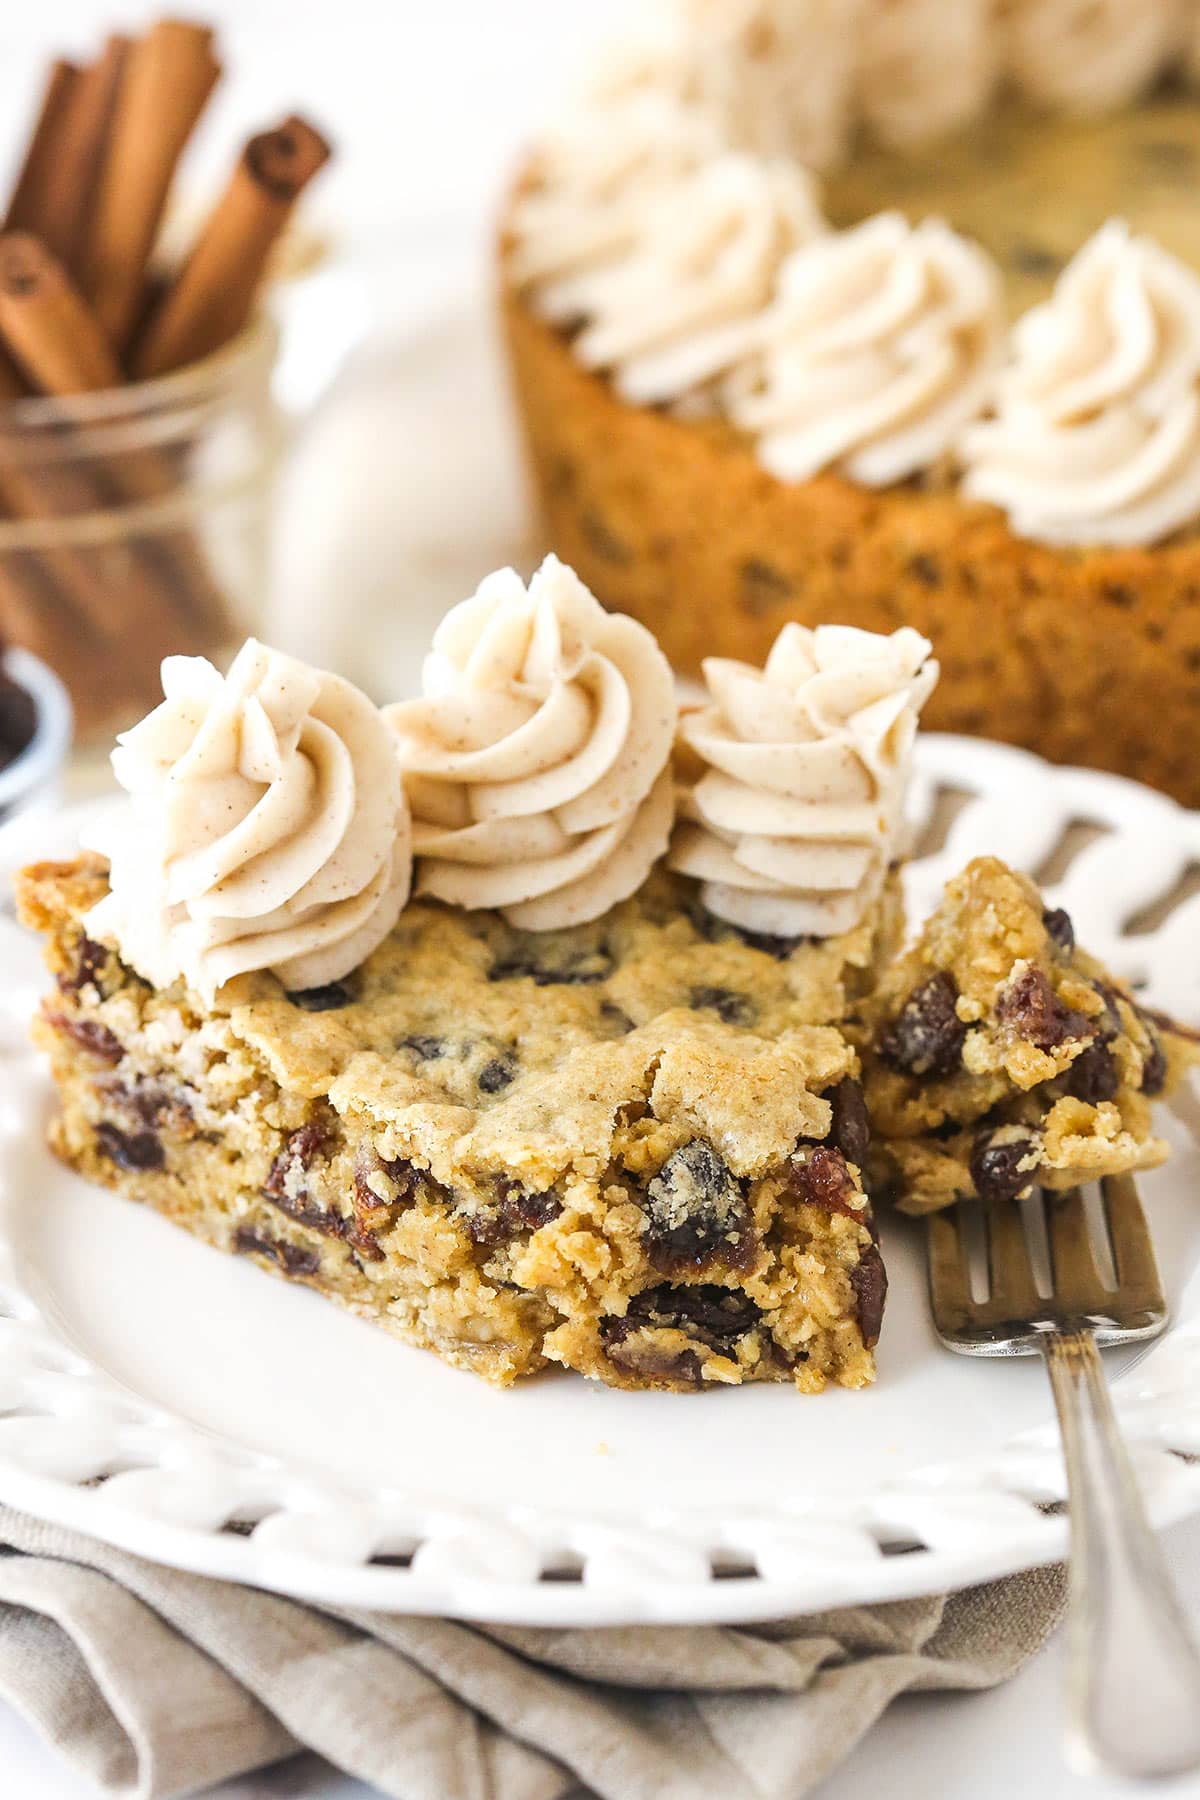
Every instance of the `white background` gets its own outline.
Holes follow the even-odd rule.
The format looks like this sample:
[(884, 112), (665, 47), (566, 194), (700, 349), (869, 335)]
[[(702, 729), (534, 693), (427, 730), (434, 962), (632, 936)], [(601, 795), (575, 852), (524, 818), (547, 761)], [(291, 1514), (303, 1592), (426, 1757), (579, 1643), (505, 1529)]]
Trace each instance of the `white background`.
[[(227, 76), (190, 163), (188, 185), (206, 192), (247, 132), (294, 108), (308, 111), (337, 139), (339, 154), (317, 206), (339, 231), (369, 302), (377, 343), (394, 342), (401, 320), (428, 305), (436, 268), (483, 266), (488, 221), (527, 126), (554, 98), (557, 83), (622, 9), (602, 0), (207, 0), (204, 15), (219, 21)], [(1062, 1655), (1056, 1642), (1007, 1688), (982, 1696), (902, 1700), (822, 1792), (822, 1800), (929, 1800), (930, 1795), (1005, 1800), (1023, 1792), (1053, 1800), (1112, 1800), (1132, 1789), (1066, 1773), (1057, 1747)], [(84, 52), (105, 29), (151, 17), (158, 8), (115, 0), (53, 0), (39, 6), (4, 0), (0, 4), (0, 168), (15, 155), (48, 52)], [(328, 402), (304, 442), (301, 502), (283, 517), (294, 560), (320, 579), (350, 553), (342, 539), (360, 534), (361, 522), (349, 506), (343, 456), (347, 416), (379, 403), (379, 385), (363, 379), (369, 356)], [(69, 1776), (23, 1724), (0, 1709), (0, 1788), (14, 1800), (84, 1800), (91, 1790)], [(367, 1791), (306, 1760), (221, 1790), (223, 1800), (266, 1800), (270, 1796), (363, 1800)], [(1200, 1525), (1199, 1521), (1169, 1533), (1166, 1548), (1193, 1616), (1200, 1624)], [(376, 499), (404, 486), (413, 446), (383, 444), (371, 483)], [(493, 521), (498, 535), (511, 525), (512, 475), (492, 469), (503, 513)], [(1199, 1776), (1168, 1790), (1183, 1800), (1200, 1800)], [(459, 447), (449, 444), (441, 464), (451, 470)], [(429, 418), (418, 418), (412, 431), (433, 429)], [(427, 392), (420, 404), (432, 415), (435, 399)], [(322, 492), (336, 497), (323, 509), (315, 500)]]

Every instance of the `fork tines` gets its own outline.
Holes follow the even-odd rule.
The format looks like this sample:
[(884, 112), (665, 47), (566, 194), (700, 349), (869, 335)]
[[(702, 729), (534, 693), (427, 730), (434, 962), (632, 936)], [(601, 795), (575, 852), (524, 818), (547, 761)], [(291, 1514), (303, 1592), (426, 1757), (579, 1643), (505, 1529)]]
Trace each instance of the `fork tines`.
[(976, 1355), (1002, 1355), (1036, 1351), (1039, 1333), (1089, 1326), (1102, 1344), (1152, 1336), (1165, 1326), (1167, 1313), (1153, 1248), (1136, 1183), (1129, 1174), (1102, 1178), (1099, 1207), (1090, 1207), (1082, 1189), (1037, 1192), (1018, 1202), (963, 1202), (928, 1219), (929, 1274), (934, 1323), (940, 1339), (950, 1348)]

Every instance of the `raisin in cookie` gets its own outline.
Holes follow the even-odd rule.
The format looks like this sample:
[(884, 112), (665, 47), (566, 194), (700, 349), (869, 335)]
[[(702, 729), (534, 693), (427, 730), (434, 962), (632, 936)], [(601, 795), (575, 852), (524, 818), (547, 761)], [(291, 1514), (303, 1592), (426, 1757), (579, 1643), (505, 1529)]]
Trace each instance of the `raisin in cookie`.
[(388, 939), (346, 980), (290, 994), (268, 973), (237, 977), (208, 1005), (180, 983), (158, 991), (85, 933), (84, 917), (108, 890), (104, 863), (87, 858), (27, 869), (18, 884), (23, 919), (45, 935), (55, 986), (36, 1027), (61, 1092), (52, 1146), (82, 1174), (149, 1204), (205, 1240), (315, 1289), (454, 1364), (505, 1384), (554, 1362), (619, 1387), (683, 1389), (758, 1380), (789, 1381), (804, 1392), (870, 1382), (886, 1284), (862, 1181), (868, 1138), (857, 1054), (837, 1024), (873, 983), (899, 923), (895, 886), (857, 931), (818, 943), (755, 939), (698, 915), (690, 885), (662, 873), (596, 924), (536, 935), (515, 930), (495, 914), (411, 903)]
[(1034, 1185), (1062, 1189), (1101, 1175), (1154, 1166), (1166, 1156), (1166, 1145), (1152, 1133), (1151, 1101), (1168, 1090), (1195, 1056), (1195, 1046), (1179, 1028), (1139, 1007), (1128, 991), (1077, 945), (1067, 913), (1046, 910), (1034, 884), (993, 858), (979, 858), (951, 883), (916, 944), (895, 962), (865, 1008), (867, 1095), (876, 1142), (872, 1173), (901, 1210), (920, 1214), (973, 1194), (992, 1202), (1018, 1197)]

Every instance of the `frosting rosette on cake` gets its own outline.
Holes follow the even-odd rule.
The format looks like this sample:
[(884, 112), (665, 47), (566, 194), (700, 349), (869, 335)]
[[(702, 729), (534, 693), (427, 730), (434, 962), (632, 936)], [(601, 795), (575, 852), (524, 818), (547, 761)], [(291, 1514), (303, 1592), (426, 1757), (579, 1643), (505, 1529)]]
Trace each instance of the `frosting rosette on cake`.
[(1179, 49), (1185, 14), (1178, 0), (1008, 0), (1002, 18), (1008, 69), (1019, 87), (1033, 100), (1047, 107), (1082, 113), (1102, 113), (1131, 101), (1148, 88)]
[(673, 819), (673, 786), (669, 764), (676, 714), (672, 671), (652, 635), (631, 618), (607, 614), (572, 571), (551, 555), (526, 587), (512, 569), (497, 572), (441, 622), (423, 670), (424, 697), (384, 709), (395, 736), (413, 815), (418, 891), (468, 909), (497, 908), (515, 926), (540, 932), (594, 919), (636, 890), (666, 848)]
[(861, 114), (879, 142), (903, 149), (950, 133), (978, 116), (986, 105), (999, 71), (993, 0), (879, 0), (867, 0), (859, 36), (857, 96)]
[(680, 735), (707, 767), (684, 795), (668, 859), (671, 867), (702, 882), (702, 901), (711, 914), (749, 931), (783, 937), (826, 936), (849, 930), (862, 919), (903, 847), (903, 812), (919, 712), (939, 677), (928, 640), (909, 627), (886, 636), (828, 624), (811, 629), (792, 623), (784, 626), (763, 668), (711, 657), (703, 665), (710, 703), (680, 720)]
[(857, 24), (865, 0), (653, 0), (623, 21), (621, 36), (601, 47), (586, 75), (584, 93), (607, 98), (654, 90), (705, 114), (729, 146), (771, 156), (787, 156), (816, 171), (836, 164), (851, 134)]
[(512, 240), (508, 255), (508, 274), (517, 285), (550, 284), (542, 297), (543, 308), (554, 315), (570, 304), (570, 292), (553, 285), (632, 253), (643, 239), (654, 201), (722, 152), (715, 122), (664, 92), (636, 90), (584, 102), (542, 134), (525, 182), (514, 199), (506, 227)]
[(995, 418), (974, 425), (963, 434), (964, 493), (1003, 508), (1017, 534), (1052, 544), (1152, 544), (1200, 517), (1200, 277), (1152, 241), (1133, 237), (1123, 222), (1111, 221), (1084, 247), (1060, 277), (1050, 300), (1026, 314), (1013, 329), (1011, 362), (1000, 384)]
[(110, 892), (87, 918), (89, 933), (116, 943), (125, 962), (160, 988), (181, 977), (209, 1001), (226, 980), (248, 971), (270, 969), (292, 991), (325, 985), (349, 974), (390, 932), (409, 893), (411, 866), (408, 816), (394, 744), (376, 707), (347, 681), (248, 640), (224, 677), (205, 658), (171, 657), (163, 663), (164, 702), (119, 740), (112, 767), (132, 803), (92, 844), (110, 859)]
[[(824, 229), (810, 176), (794, 164), (725, 151), (668, 182), (633, 183), (621, 210), (626, 220), (636, 217), (636, 230), (623, 238), (615, 234), (609, 252), (593, 256), (589, 265), (532, 286), (534, 309), (556, 324), (574, 329), (573, 350), (584, 366), (610, 372), (617, 391), (636, 405), (678, 399), (725, 365), (741, 341), (736, 331), (766, 308), (785, 257)], [(571, 228), (577, 235), (590, 229), (581, 223)]]
[(800, 482), (831, 466), (867, 485), (888, 485), (928, 467), (949, 452), (962, 427), (985, 406), (1003, 345), (999, 276), (988, 255), (935, 219), (912, 228), (900, 213), (888, 212), (799, 249), (781, 270), (778, 299), (751, 335), (757, 350), (728, 380), (727, 406), (734, 423), (757, 439), (756, 454), (767, 469), (783, 480)]
[(731, 143), (769, 155), (788, 155), (817, 170), (833, 165), (846, 147), (852, 123), (853, 78), (862, 0), (673, 0), (678, 36), (674, 55), (685, 92), (710, 110)]

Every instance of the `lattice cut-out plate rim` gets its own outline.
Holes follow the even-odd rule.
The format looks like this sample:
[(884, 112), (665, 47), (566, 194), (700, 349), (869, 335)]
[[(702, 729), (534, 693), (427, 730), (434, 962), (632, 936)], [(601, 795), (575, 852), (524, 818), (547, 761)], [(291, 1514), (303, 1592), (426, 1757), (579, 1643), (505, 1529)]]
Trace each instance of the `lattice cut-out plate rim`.
[[(80, 1345), (81, 1334), (40, 1282), (15, 1225), (56, 1166), (31, 1139), (30, 1118), (46, 1102), (47, 1078), (22, 1040), (26, 1016), (40, 985), (34, 947), (7, 918), (0, 922), (0, 1282), (0, 1501), (168, 1565), (331, 1605), (545, 1626), (744, 1622), (961, 1587), (1060, 1558), (1066, 1546), (1061, 1463), (1047, 1399), (1044, 1422), (964, 1458), (944, 1458), (861, 1492), (820, 1495), (772, 1492), (734, 1519), (719, 1508), (664, 1506), (648, 1493), (621, 1510), (571, 1516), (468, 1491), (348, 1485), (318, 1457), (286, 1458), (200, 1425), (116, 1378)], [(990, 851), (1036, 871), (1073, 821), (1105, 826), (1108, 834), (1086, 845), (1048, 895), (1073, 913), (1080, 937), (1158, 1002), (1200, 1022), (1200, 892), (1151, 932), (1123, 929), (1200, 861), (1200, 816), (1120, 777), (1049, 766), (1027, 753), (984, 741), (929, 735), (919, 742), (913, 814), (923, 824), (939, 787), (969, 794), (936, 854), (910, 864), (908, 880), (914, 917), (970, 855)], [(1185, 1284), (1171, 1329), (1117, 1383), (1118, 1401), (1150, 1512), (1160, 1526), (1200, 1510), (1200, 1273)], [(27, 858), (65, 853), (85, 813), (19, 819), (0, 829), (0, 880)], [(772, 1419), (803, 1435), (809, 1409), (827, 1404), (777, 1389)], [(705, 1397), (678, 1399), (680, 1432), (704, 1431)], [(975, 1365), (980, 1407), (987, 1407), (992, 1368)]]

